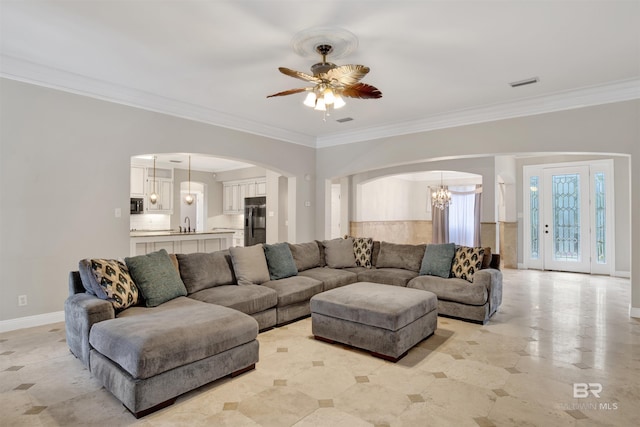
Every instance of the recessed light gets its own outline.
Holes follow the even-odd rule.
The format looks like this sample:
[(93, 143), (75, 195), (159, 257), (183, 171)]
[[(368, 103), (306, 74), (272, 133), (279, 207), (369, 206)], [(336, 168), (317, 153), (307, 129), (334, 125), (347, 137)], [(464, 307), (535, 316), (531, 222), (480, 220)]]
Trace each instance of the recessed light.
[(537, 77), (533, 77), (527, 79), (509, 83), (511, 87), (517, 87), (532, 84), (539, 82), (539, 78)]

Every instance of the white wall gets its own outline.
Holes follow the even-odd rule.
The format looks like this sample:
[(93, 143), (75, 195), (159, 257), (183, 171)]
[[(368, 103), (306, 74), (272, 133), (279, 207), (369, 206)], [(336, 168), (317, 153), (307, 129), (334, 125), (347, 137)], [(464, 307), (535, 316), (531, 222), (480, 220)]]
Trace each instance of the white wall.
[[(294, 221), (296, 241), (308, 241), (314, 238), (315, 210), (304, 206), (304, 200), (315, 200), (315, 185), (302, 179), (305, 174), (313, 174), (315, 167), (315, 149), (254, 135), (10, 80), (0, 79), (0, 264), (0, 321), (61, 311), (67, 294), (67, 278), (70, 270), (76, 269), (79, 259), (90, 257), (123, 257), (129, 254), (129, 220), (130, 158), (134, 155), (149, 153), (184, 152), (200, 153), (239, 160), (277, 171), (305, 184), (296, 187), (292, 196), (298, 204)], [(27, 294), (29, 305), (17, 307), (17, 295)], [(121, 217), (115, 218), (115, 209), (121, 209)]]
[[(482, 222), (492, 222), (496, 221), (495, 212), (495, 185), (496, 180), (493, 155), (492, 157), (454, 159), (437, 161), (417, 162), (399, 166), (383, 167), (379, 169), (353, 174), (349, 179), (350, 185), (349, 194), (357, 195), (359, 189), (362, 185), (382, 178), (415, 172), (434, 171), (459, 171), (477, 175), (479, 180), (473, 182), (483, 184), (482, 209)], [(350, 218), (361, 218), (357, 197), (351, 197)], [(457, 184), (469, 183), (465, 179)], [(420, 188), (416, 187), (416, 192), (423, 192)], [(427, 186), (433, 185), (439, 183), (426, 183)], [(431, 219), (428, 214), (425, 219)], [(426, 197), (426, 192), (422, 197)]]

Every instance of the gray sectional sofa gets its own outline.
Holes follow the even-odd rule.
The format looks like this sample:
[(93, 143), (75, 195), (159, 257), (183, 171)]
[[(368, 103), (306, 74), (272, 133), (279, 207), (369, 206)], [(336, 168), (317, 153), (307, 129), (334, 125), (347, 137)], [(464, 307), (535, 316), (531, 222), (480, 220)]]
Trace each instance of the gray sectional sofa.
[[(439, 315), (450, 316), (484, 324), (500, 306), (502, 295), (502, 274), (498, 269), (489, 267), (475, 271), (472, 281), (420, 273), (425, 259), (425, 245), (404, 245), (369, 241), (365, 251), (354, 255), (354, 240), (350, 238), (327, 241), (234, 248), (220, 252), (169, 255), (158, 253), (159, 259), (169, 258), (173, 264), (170, 272), (166, 266), (150, 270), (138, 269), (138, 277), (146, 271), (165, 274), (155, 281), (177, 280), (184, 285), (184, 290), (161, 298), (158, 303), (141, 288), (141, 302), (124, 309), (114, 309), (114, 301), (126, 305), (125, 296), (101, 297), (88, 272), (88, 260), (81, 261), (79, 271), (70, 272), (69, 296), (65, 303), (65, 315), (67, 342), (72, 353), (136, 416), (141, 416), (172, 403), (177, 396), (221, 377), (241, 373), (253, 368), (258, 360), (257, 333), (310, 315), (310, 301), (313, 296), (328, 290), (359, 282), (369, 282), (427, 290), (438, 296), (437, 309)], [(267, 249), (276, 249), (271, 257)]]

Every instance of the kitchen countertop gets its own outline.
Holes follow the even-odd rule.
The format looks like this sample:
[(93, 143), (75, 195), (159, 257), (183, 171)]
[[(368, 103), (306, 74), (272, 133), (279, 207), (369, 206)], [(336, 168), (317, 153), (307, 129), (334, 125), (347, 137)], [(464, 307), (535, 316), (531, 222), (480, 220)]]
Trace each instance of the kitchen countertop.
[(170, 230), (144, 231), (140, 230), (130, 231), (130, 237), (144, 237), (167, 236), (187, 236), (210, 235), (232, 234), (237, 230), (225, 229), (213, 229), (215, 230), (184, 233), (178, 231)]

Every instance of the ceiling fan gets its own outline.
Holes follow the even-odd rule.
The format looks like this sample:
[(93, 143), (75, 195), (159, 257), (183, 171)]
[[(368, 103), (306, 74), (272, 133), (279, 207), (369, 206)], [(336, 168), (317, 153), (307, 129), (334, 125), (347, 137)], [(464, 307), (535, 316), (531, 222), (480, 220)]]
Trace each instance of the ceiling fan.
[(304, 92), (309, 92), (303, 104), (320, 111), (325, 111), (329, 108), (339, 109), (345, 105), (343, 97), (366, 99), (375, 99), (383, 97), (381, 91), (374, 86), (359, 82), (371, 69), (362, 65), (344, 65), (340, 66), (326, 61), (326, 56), (334, 50), (330, 44), (320, 44), (315, 49), (322, 57), (322, 61), (311, 66), (312, 75), (282, 67), (278, 69), (283, 74), (316, 84), (311, 87), (292, 89), (267, 96), (267, 98), (294, 94)]

